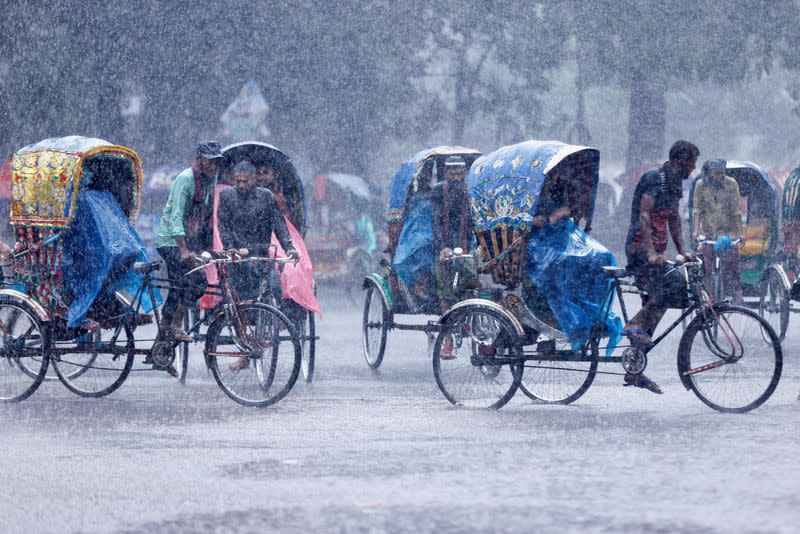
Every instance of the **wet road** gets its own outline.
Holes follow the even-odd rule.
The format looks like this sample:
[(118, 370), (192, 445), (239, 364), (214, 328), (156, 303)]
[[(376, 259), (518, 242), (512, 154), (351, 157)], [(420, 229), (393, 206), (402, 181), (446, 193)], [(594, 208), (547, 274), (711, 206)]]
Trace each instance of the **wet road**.
[(46, 383), (27, 402), (0, 406), (0, 478), (4, 492), (0, 506), (0, 532), (87, 532), (444, 531), (554, 532), (585, 531), (796, 532), (800, 517), (800, 401), (800, 333), (786, 342), (783, 380), (770, 401), (752, 414), (725, 415), (714, 412), (681, 387), (675, 369), (676, 333), (652, 357), (648, 373), (666, 390), (663, 396), (621, 387), (620, 376), (599, 376), (588, 393), (572, 406), (535, 406), (520, 394), (499, 412), (459, 409), (448, 404), (435, 386), (422, 334), (390, 332), (387, 355), (379, 374), (369, 371), (360, 352), (360, 312), (339, 293), (326, 297), (314, 384), (299, 383), (279, 405), (263, 410), (244, 408), (227, 399), (204, 369), (199, 345), (192, 354), (188, 382), (184, 388), (163, 373), (135, 372), (118, 392), (103, 400), (79, 399), (57, 383)]

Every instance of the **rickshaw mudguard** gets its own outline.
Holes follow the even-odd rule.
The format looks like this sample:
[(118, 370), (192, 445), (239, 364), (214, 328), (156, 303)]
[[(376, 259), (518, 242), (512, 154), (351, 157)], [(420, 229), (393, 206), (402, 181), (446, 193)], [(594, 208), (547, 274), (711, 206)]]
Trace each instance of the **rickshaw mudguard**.
[(791, 282), (788, 275), (785, 270), (783, 266), (779, 264), (772, 264), (765, 270), (762, 276), (762, 282), (767, 281), (770, 271), (774, 271), (779, 277), (784, 288), (787, 292), (791, 290), (793, 284)]
[(50, 315), (44, 307), (37, 301), (30, 296), (17, 290), (9, 289), (0, 289), (0, 296), (9, 296), (20, 300), (31, 307), (41, 321), (46, 322), (50, 320)]
[(519, 335), (524, 337), (525, 331), (520, 321), (511, 313), (501, 305), (491, 300), (480, 298), (474, 298), (461, 301), (449, 308), (439, 319), (438, 324), (445, 324), (449, 316), (459, 309), (469, 306), (480, 306), (492, 309), (500, 313), (509, 320)]
[(386, 306), (389, 311), (393, 311), (395, 307), (395, 300), (388, 279), (376, 273), (371, 273), (365, 277), (362, 287), (365, 291), (368, 288), (370, 283), (373, 283), (381, 293), (383, 299)]

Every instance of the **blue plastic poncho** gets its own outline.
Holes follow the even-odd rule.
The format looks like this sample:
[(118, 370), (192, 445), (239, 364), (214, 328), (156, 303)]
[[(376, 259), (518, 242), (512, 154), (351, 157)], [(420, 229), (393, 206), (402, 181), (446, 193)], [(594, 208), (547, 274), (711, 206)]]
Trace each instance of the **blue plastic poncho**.
[[(135, 294), (141, 284), (141, 277), (129, 269), (134, 262), (148, 260), (143, 243), (111, 193), (93, 190), (85, 190), (78, 195), (76, 215), (71, 225), (64, 235), (62, 269), (64, 286), (72, 295), (67, 318), (67, 327), (74, 328), (80, 326), (93, 303), (100, 295), (110, 295), (119, 290), (126, 290)], [(152, 305), (145, 291), (143, 305), (146, 311), (152, 311)]]
[[(569, 220), (563, 219), (554, 225), (547, 225), (541, 229), (533, 229), (528, 246), (526, 271), (529, 280), (546, 299), (563, 332), (567, 335), (573, 350), (578, 351), (584, 346), (607, 298), (610, 281), (602, 274), (602, 267), (616, 265), (613, 254)], [(609, 340), (607, 352), (611, 353), (619, 341), (622, 329), (621, 320), (614, 314), (610, 312), (606, 323)]]
[(392, 266), (402, 280), (408, 285), (413, 284), (423, 272), (430, 271), (433, 267), (434, 254), (432, 224), (432, 204), (429, 197), (419, 196), (413, 199), (411, 205), (407, 208), (403, 226)]

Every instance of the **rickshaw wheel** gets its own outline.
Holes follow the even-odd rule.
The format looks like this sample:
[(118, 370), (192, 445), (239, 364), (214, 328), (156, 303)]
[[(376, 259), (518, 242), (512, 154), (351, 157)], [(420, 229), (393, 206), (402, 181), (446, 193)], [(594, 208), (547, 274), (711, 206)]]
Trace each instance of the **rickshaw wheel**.
[(47, 372), (49, 359), (49, 338), (47, 330), (33, 309), (27, 303), (6, 295), (0, 297), (0, 350), (0, 402), (17, 402), (28, 398), (41, 384)]
[(53, 346), (54, 350), (51, 358), (58, 377), (67, 389), (82, 397), (103, 397), (117, 390), (129, 375), (134, 359), (134, 346), (133, 327), (127, 326), (120, 330), (116, 340), (112, 340), (116, 329), (103, 329), (91, 332), (68, 342), (55, 342)]
[(315, 366), (315, 349), (316, 345), (315, 332), (315, 320), (313, 311), (308, 311), (304, 321), (302, 337), (302, 347), (301, 370), (303, 376), (306, 383), (311, 383), (313, 379)]
[[(790, 300), (788, 292), (784, 286), (779, 274), (771, 269), (766, 279), (761, 283), (759, 301), (759, 314), (771, 325), (781, 342), (784, 339), (788, 328), (790, 309)], [(765, 341), (770, 342), (769, 336), (764, 336)]]
[[(523, 354), (519, 336), (510, 321), (499, 312), (484, 306), (474, 305), (457, 310), (447, 317), (436, 337), (433, 353), (433, 370), (437, 385), (447, 400), (454, 404), (477, 408), (499, 409), (511, 399), (518, 389), (522, 376)], [(443, 353), (445, 343), (451, 347)]]
[(569, 404), (577, 400), (589, 389), (595, 378), (598, 366), (599, 348), (599, 340), (595, 338), (588, 341), (584, 354), (589, 356), (592, 361), (570, 361), (566, 359), (548, 360), (531, 360), (525, 362), (524, 371), (520, 386), (521, 391), (532, 400), (539, 404)]
[(381, 365), (385, 352), (390, 316), (382, 295), (375, 284), (370, 281), (366, 291), (362, 322), (362, 330), (363, 350), (366, 362), (371, 369), (377, 370)]
[[(701, 401), (714, 409), (722, 412), (741, 413), (755, 409), (766, 401), (777, 387), (782, 372), (782, 349), (777, 335), (767, 321), (750, 309), (718, 303), (710, 311), (696, 315), (681, 338), (679, 346), (677, 363), (679, 375), (685, 386), (693, 391)], [(764, 336), (769, 336), (770, 342), (764, 342)]]
[[(245, 406), (264, 407), (277, 403), (290, 392), (298, 377), (301, 365), (301, 350), (300, 341), (294, 326), (285, 315), (276, 308), (262, 303), (244, 303), (237, 306), (236, 314), (222, 314), (213, 321), (208, 328), (205, 350), (206, 359), (219, 386), (229, 398)], [(237, 314), (242, 326), (237, 324)]]

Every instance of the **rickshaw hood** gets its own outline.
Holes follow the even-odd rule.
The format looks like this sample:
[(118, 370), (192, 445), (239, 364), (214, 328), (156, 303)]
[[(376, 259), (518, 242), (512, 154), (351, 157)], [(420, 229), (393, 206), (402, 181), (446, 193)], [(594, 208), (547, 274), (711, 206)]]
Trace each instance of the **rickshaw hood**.
[(467, 177), (467, 192), (476, 229), (481, 230), (492, 230), (498, 226), (508, 225), (516, 228), (529, 229), (542, 188), (549, 173), (568, 157), (583, 152), (593, 164), (594, 184), (586, 219), (591, 219), (599, 176), (599, 150), (590, 147), (566, 144), (558, 141), (531, 141), (506, 146), (479, 158), (474, 162)]

